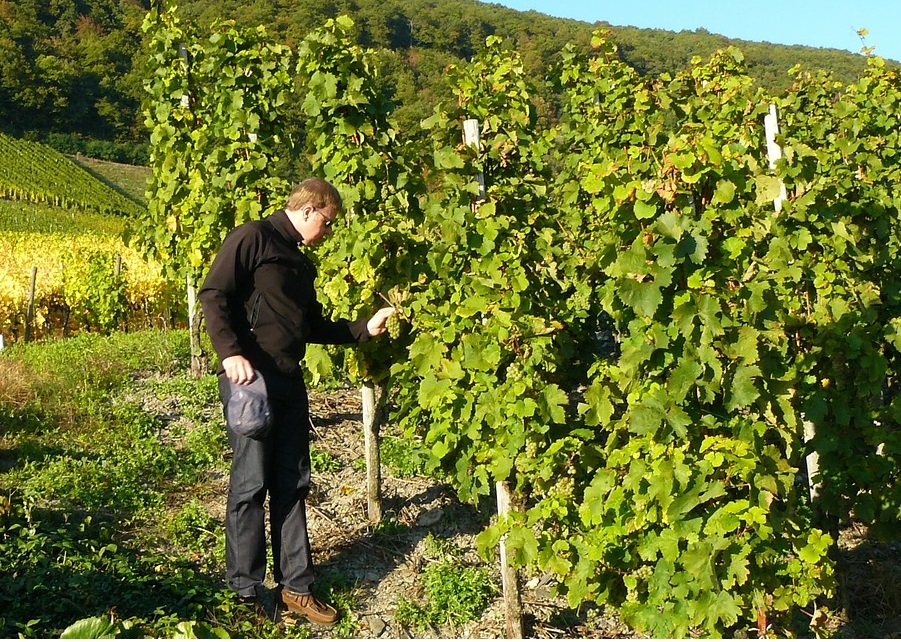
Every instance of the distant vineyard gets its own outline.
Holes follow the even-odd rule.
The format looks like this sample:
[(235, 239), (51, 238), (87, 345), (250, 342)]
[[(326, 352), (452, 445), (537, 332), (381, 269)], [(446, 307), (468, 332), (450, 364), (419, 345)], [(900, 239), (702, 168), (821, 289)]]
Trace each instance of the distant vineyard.
[(38, 338), (63, 335), (83, 330), (109, 330), (120, 328), (168, 327), (178, 321), (173, 315), (184, 295), (162, 278), (158, 266), (146, 262), (140, 255), (117, 238), (86, 234), (34, 233), (0, 234), (0, 332), (8, 341), (24, 337), (33, 277), (34, 293), (32, 336)]
[(25, 337), (34, 280), (33, 305), (30, 316), (30, 337), (37, 339), (62, 336), (85, 330), (139, 329), (149, 327), (169, 327), (177, 323), (184, 291), (162, 277), (159, 266), (146, 260), (121, 240), (125, 222), (121, 217), (100, 214), (92, 210), (56, 207), (52, 205), (0, 199), (0, 333), (6, 341), (16, 341)]
[(0, 199), (0, 236), (7, 236), (13, 234), (41, 232), (48, 233), (76, 233), (115, 237), (122, 236), (126, 221), (120, 217), (109, 215), (100, 215), (90, 210), (83, 210), (76, 208), (62, 208), (43, 203), (37, 203)]
[(0, 133), (0, 197), (49, 204), (57, 206), (99, 211), (103, 213), (132, 216), (139, 214), (143, 207), (96, 178), (60, 153), (42, 144), (18, 139)]

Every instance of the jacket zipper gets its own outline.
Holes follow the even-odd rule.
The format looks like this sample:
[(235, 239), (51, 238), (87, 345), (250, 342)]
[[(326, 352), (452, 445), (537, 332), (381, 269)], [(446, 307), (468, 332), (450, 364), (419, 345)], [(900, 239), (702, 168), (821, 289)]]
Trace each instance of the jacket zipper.
[(263, 296), (263, 293), (258, 293), (255, 298), (254, 301), (250, 317), (251, 323), (251, 331), (255, 331), (256, 324), (259, 318), (259, 312)]

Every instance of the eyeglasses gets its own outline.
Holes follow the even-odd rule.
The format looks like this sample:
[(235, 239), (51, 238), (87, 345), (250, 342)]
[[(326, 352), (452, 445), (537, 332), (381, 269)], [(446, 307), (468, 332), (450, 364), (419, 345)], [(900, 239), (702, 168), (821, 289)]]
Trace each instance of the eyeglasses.
[(314, 214), (315, 213), (320, 215), (324, 221), (326, 227), (330, 229), (335, 225), (336, 221), (334, 218), (329, 218), (319, 210), (314, 210)]

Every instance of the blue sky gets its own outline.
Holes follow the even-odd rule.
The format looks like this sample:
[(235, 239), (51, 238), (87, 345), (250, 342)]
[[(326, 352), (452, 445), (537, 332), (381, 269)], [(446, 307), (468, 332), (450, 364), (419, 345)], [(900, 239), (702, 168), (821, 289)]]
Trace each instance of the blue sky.
[[(897, 0), (598, 0), (488, 0), (518, 10), (535, 10), (545, 14), (590, 22), (605, 21), (613, 25), (663, 29), (677, 31), (701, 28), (735, 39), (842, 49), (858, 53), (862, 45), (875, 46), (875, 55), (901, 62), (901, 2)], [(856, 32), (865, 27), (869, 33), (863, 44)]]

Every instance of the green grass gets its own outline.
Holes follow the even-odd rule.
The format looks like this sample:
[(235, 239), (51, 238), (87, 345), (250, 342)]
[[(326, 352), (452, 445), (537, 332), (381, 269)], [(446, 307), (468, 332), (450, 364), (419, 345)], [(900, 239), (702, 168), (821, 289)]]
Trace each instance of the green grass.
[[(214, 376), (188, 378), (189, 349), (186, 331), (150, 331), (107, 336), (85, 335), (62, 341), (13, 345), (0, 353), (0, 454), (0, 576), (4, 577), (4, 590), (0, 592), (0, 637), (55, 637), (75, 621), (114, 612), (118, 622), (128, 621), (130, 637), (171, 637), (198, 623), (243, 637), (284, 637), (292, 634), (248, 613), (222, 586), (220, 567), (224, 549), (220, 526), (211, 519), (198, 499), (212, 474), (222, 475), (227, 469), (228, 446), (222, 428), (215, 421)], [(161, 417), (141, 401), (155, 398), (178, 398), (181, 412), (195, 419), (180, 435), (163, 435)]]
[(153, 171), (147, 167), (116, 163), (80, 156), (70, 156), (71, 160), (100, 180), (128, 196), (139, 203), (146, 204), (146, 199), (145, 193)]
[(108, 390), (116, 390), (131, 381), (135, 373), (146, 370), (171, 376), (186, 370), (190, 364), (188, 333), (175, 331), (148, 330), (134, 333), (116, 333), (107, 337), (85, 334), (62, 341), (39, 343), (16, 343), (6, 348), (2, 354), (9, 360), (14, 360), (27, 369), (41, 408), (59, 410), (66, 413), (71, 411), (70, 396), (83, 394), (105, 398)]

